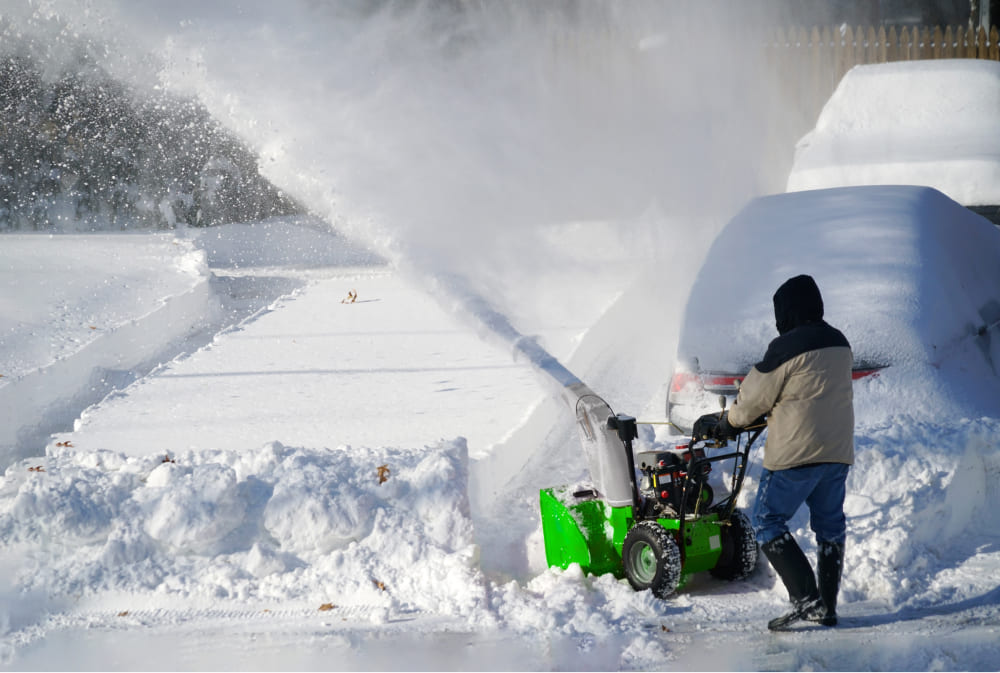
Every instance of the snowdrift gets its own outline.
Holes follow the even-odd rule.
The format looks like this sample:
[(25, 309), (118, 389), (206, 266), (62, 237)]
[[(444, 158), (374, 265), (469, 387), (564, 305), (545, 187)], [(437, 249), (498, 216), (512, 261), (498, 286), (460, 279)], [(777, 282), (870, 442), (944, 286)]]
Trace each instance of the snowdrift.
[(0, 402), (6, 419), (0, 426), (0, 468), (35, 451), (51, 432), (69, 426), (79, 409), (98, 400), (116, 386), (122, 386), (154, 367), (170, 346), (209, 324), (218, 309), (218, 301), (209, 285), (209, 274), (203, 251), (171, 234), (123, 235), (76, 235), (6, 234), (0, 252), (4, 273), (0, 278)]
[[(848, 517), (848, 551), (842, 593), (844, 601), (877, 601), (896, 610), (939, 607), (962, 601), (996, 604), (995, 584), (979, 574), (999, 558), (1000, 514), (1000, 452), (996, 451), (1000, 420), (994, 417), (953, 423), (941, 418), (900, 417), (891, 425), (863, 428), (856, 438), (856, 462), (850, 473), (845, 511)], [(803, 516), (798, 534), (808, 540), (811, 536)]]
[(24, 588), (59, 595), (113, 591), (148, 592), (196, 602), (227, 599), (304, 603), (314, 608), (322, 604), (374, 606), (397, 613), (415, 610), (469, 616), (486, 602), (484, 585), (477, 569), (466, 490), (468, 458), (463, 440), (424, 449), (368, 449), (344, 446), (330, 450), (286, 447), (277, 442), (243, 451), (180, 452), (171, 457), (129, 457), (109, 451), (83, 452), (58, 447), (45, 458), (44, 474), (13, 469), (1, 486), (8, 506), (0, 517), (0, 530), (8, 548), (52, 544), (53, 556), (44, 563), (30, 568)]

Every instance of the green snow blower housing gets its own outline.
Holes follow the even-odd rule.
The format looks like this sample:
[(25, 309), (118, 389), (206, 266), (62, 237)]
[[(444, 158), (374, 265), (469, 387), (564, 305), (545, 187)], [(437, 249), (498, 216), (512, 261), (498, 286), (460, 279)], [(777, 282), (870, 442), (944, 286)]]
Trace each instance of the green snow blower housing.
[[(636, 419), (623, 415), (608, 415), (602, 427), (596, 427), (594, 414), (609, 409), (603, 402), (576, 405), (587, 456), (603, 478), (627, 476), (631, 502), (622, 502), (623, 485), (615, 482), (609, 489), (618, 493), (618, 502), (611, 502), (596, 485), (586, 484), (541, 489), (540, 506), (547, 565), (565, 569), (577, 563), (584, 572), (597, 575), (610, 573), (619, 578), (625, 577), (636, 591), (649, 589), (659, 598), (667, 598), (693, 573), (707, 571), (717, 578), (730, 580), (746, 578), (755, 568), (759, 552), (748, 517), (735, 506), (744, 479), (751, 446), (763, 430), (763, 425), (752, 429), (742, 449), (738, 440), (735, 451), (727, 450), (728, 442), (718, 442), (709, 437), (693, 436), (688, 443), (671, 450), (649, 451), (633, 455), (632, 442), (637, 436)], [(733, 460), (728, 496), (716, 502), (708, 478), (714, 462)], [(617, 450), (624, 459), (625, 469), (607, 470), (617, 457), (594, 461), (605, 450)], [(708, 456), (705, 449), (724, 449), (722, 453)]]

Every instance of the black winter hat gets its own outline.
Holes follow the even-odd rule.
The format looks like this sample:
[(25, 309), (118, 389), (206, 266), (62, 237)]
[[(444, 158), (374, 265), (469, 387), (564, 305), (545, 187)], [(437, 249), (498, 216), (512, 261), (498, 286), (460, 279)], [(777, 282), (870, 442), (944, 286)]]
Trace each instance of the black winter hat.
[(783, 334), (797, 327), (822, 320), (824, 313), (823, 300), (819, 289), (813, 278), (808, 275), (799, 275), (788, 280), (779, 287), (773, 297), (776, 326), (779, 334)]

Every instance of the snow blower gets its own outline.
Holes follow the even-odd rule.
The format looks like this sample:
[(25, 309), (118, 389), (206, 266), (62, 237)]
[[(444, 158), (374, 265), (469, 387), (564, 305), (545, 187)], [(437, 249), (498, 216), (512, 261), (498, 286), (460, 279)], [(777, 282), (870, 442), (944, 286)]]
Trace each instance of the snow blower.
[[(509, 320), (459, 276), (436, 275), (436, 282), (442, 293), (453, 298), (462, 312), (476, 318), (487, 334), (511, 345), (516, 358), (524, 358), (553, 384), (575, 414), (591, 480), (587, 483), (541, 489), (540, 506), (546, 556), (549, 566), (567, 568), (576, 562), (586, 573), (625, 576), (636, 590), (650, 589), (658, 597), (669, 597), (690, 574), (704, 570), (721, 579), (747, 578), (757, 564), (758, 550), (748, 517), (736, 508), (752, 445), (763, 430), (764, 424), (747, 429), (749, 438), (741, 450), (739, 441), (735, 451), (709, 456), (705, 451), (726, 448), (729, 442), (717, 442), (696, 427), (690, 441), (671, 450), (642, 452), (633, 457), (632, 441), (638, 437), (636, 419), (612, 412), (610, 406), (541, 346), (536, 339), (522, 335)], [(727, 460), (734, 461), (728, 496), (717, 502), (707, 480), (713, 464)]]
[[(592, 482), (541, 489), (540, 506), (547, 565), (565, 569), (575, 563), (588, 573), (597, 575), (611, 573), (618, 578), (625, 577), (636, 591), (649, 590), (662, 599), (668, 597), (693, 573), (705, 571), (718, 578), (732, 580), (746, 578), (757, 565), (758, 549), (748, 516), (735, 507), (750, 457), (750, 449), (763, 430), (763, 424), (744, 430), (737, 436), (735, 450), (729, 450), (729, 441), (716, 441), (704, 427), (696, 427), (689, 441), (672, 449), (641, 452), (633, 456), (632, 441), (638, 437), (636, 418), (614, 413), (605, 402), (580, 383), (565, 390), (576, 397), (575, 410)], [(708, 479), (714, 464), (733, 460), (728, 495), (716, 501)]]

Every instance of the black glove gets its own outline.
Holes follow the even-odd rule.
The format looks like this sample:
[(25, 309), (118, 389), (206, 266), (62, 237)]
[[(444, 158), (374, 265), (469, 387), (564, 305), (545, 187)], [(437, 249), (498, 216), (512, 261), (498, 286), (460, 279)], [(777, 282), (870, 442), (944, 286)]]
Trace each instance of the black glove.
[(735, 428), (729, 423), (728, 416), (728, 410), (722, 412), (716, 424), (714, 437), (720, 441), (727, 441), (736, 437), (741, 429)]
[(692, 434), (695, 441), (702, 441), (716, 438), (716, 433), (719, 420), (719, 413), (710, 413), (701, 416), (694, 422)]

